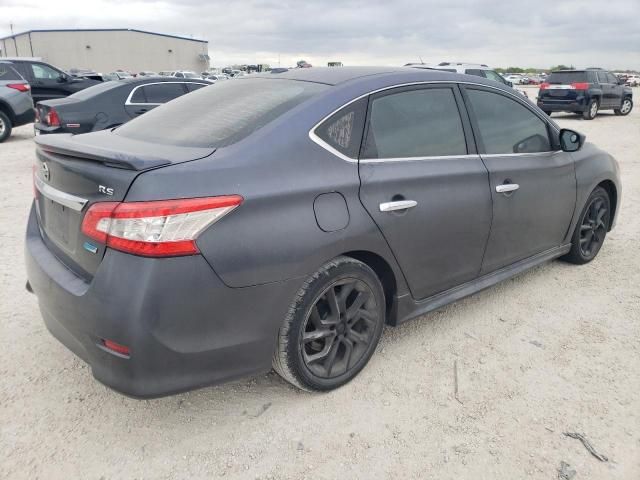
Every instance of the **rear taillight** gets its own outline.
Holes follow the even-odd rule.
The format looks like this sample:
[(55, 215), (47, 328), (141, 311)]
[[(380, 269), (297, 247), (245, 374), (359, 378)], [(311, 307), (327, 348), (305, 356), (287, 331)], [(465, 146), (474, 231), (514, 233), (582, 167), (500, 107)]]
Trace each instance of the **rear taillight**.
[(54, 126), (57, 127), (61, 125), (59, 116), (57, 112), (54, 108), (50, 108), (46, 115), (45, 119), (45, 123), (50, 126)]
[(545, 82), (543, 83), (541, 83), (539, 88), (541, 89), (539, 90), (544, 90), (549, 88), (550, 84)]
[(571, 87), (576, 90), (588, 90), (589, 88), (589, 83), (585, 82), (573, 82), (575, 83), (571, 83)]
[(21, 92), (29, 92), (31, 89), (29, 84), (7, 84), (6, 86), (13, 89), (17, 90)]
[(105, 339), (101, 339), (101, 343), (104, 348), (111, 352), (113, 352), (126, 357), (129, 357), (131, 352), (129, 346), (122, 345), (111, 340)]
[(191, 255), (199, 253), (195, 240), (201, 232), (240, 205), (244, 199), (237, 195), (144, 202), (103, 202), (93, 204), (86, 213), (82, 225), (82, 232), (89, 237), (106, 245), (111, 248), (136, 255), (155, 257), (161, 257)]

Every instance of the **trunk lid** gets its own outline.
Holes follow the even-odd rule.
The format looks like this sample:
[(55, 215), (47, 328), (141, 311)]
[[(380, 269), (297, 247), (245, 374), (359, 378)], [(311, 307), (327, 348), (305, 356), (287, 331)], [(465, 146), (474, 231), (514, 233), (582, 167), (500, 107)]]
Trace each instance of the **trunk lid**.
[(50, 135), (36, 138), (36, 164), (34, 170), (34, 182), (36, 189), (36, 210), (41, 234), (46, 244), (66, 266), (89, 281), (101, 263), (106, 247), (83, 235), (81, 231), (82, 220), (89, 207), (96, 202), (106, 202), (123, 201), (130, 186), (138, 175), (147, 170), (202, 158), (211, 154), (216, 149), (206, 148), (174, 147), (163, 146), (160, 150), (156, 145), (113, 135), (109, 131), (92, 134), (72, 136), (68, 134)]

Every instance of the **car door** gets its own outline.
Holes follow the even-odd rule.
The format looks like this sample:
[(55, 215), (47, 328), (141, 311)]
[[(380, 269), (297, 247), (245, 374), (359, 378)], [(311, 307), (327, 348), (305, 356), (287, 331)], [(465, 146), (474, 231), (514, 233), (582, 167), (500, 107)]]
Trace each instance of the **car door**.
[(607, 108), (612, 106), (612, 97), (614, 93), (612, 89), (613, 85), (611, 85), (608, 77), (606, 72), (599, 71), (595, 72), (597, 76), (598, 82), (602, 91), (602, 97), (600, 105), (601, 108)]
[(562, 244), (574, 211), (576, 199), (576, 180), (572, 156), (556, 148), (555, 129), (544, 117), (543, 113), (535, 111), (514, 95), (495, 89), (465, 85), (463, 89), (479, 152), (489, 172), (490, 186), (493, 203), (493, 217), (489, 239), (482, 266), (482, 275)]
[(66, 89), (69, 78), (64, 72), (55, 69), (47, 64), (34, 62), (28, 63), (32, 80), (32, 95), (35, 103), (46, 100), (52, 99), (63, 98), (68, 96), (70, 92)]
[(490, 227), (492, 211), (487, 170), (476, 152), (459, 89), (454, 83), (395, 88), (372, 95), (369, 101), (365, 134), (359, 160), (359, 170), (361, 182), (360, 196), (362, 203), (385, 237), (407, 280), (413, 297), (422, 299), (475, 278), (479, 273)]
[(607, 73), (607, 78), (611, 86), (610, 106), (618, 108), (622, 104), (622, 100), (624, 92), (624, 87), (620, 83), (616, 76), (610, 73)]
[(125, 109), (129, 117), (134, 118), (158, 106), (183, 95), (188, 92), (183, 82), (160, 82), (156, 83), (151, 83), (138, 86), (132, 90), (125, 103)]

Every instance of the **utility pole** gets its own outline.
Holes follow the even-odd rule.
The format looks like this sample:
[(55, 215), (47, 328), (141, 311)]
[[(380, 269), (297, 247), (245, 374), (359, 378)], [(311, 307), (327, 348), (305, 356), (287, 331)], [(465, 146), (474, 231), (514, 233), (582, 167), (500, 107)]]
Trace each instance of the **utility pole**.
[(10, 28), (11, 34), (13, 37), (14, 33), (14, 26), (12, 22), (10, 22)]

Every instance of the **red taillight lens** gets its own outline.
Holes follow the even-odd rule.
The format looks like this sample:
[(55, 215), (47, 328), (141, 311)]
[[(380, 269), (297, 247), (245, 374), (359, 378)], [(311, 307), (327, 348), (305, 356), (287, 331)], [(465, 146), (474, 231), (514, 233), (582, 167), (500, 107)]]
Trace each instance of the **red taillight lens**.
[(6, 86), (13, 89), (17, 90), (21, 92), (29, 92), (31, 89), (29, 84), (7, 84)]
[(589, 83), (583, 82), (573, 82), (575, 83), (571, 83), (572, 88), (576, 90), (588, 90), (589, 88)]
[(54, 108), (50, 108), (45, 118), (46, 122), (49, 126), (53, 126), (57, 127), (60, 126), (60, 120), (59, 116), (57, 112)]
[(548, 88), (549, 88), (550, 84), (545, 82), (540, 84), (540, 90), (544, 90)]
[(117, 353), (121, 355), (130, 356), (130, 348), (124, 345), (122, 345), (107, 339), (102, 339), (102, 345), (107, 349), (113, 352)]
[(117, 202), (103, 202), (92, 205), (85, 215), (82, 225), (82, 232), (89, 237), (117, 250), (142, 256), (161, 257), (191, 255), (199, 253), (195, 240), (201, 232), (230, 212), (242, 203), (243, 197), (236, 195), (215, 197), (171, 200), (162, 201), (121, 203)]

